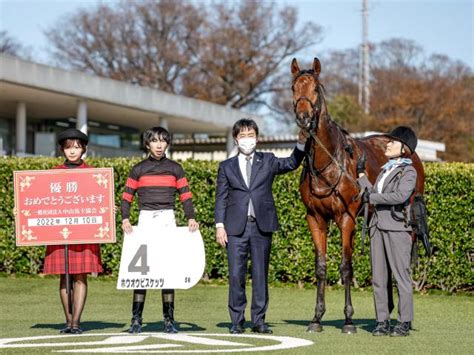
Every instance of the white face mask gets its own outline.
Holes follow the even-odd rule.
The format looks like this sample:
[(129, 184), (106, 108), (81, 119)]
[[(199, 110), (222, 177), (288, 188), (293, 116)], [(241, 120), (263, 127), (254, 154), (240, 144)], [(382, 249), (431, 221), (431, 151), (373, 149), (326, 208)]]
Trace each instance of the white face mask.
[(252, 137), (244, 137), (246, 138), (241, 138), (237, 141), (238, 143), (238, 147), (240, 152), (246, 155), (249, 155), (253, 153), (256, 147), (256, 138)]

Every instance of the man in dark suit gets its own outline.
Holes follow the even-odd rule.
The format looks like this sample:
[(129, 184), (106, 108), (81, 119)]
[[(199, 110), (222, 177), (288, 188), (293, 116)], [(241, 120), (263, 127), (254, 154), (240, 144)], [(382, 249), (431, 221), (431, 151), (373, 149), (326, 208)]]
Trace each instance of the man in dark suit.
[(265, 314), (268, 307), (269, 298), (268, 293), (268, 272), (272, 233), (278, 229), (278, 223), (275, 205), (272, 193), (272, 184), (275, 176), (294, 170), (299, 166), (304, 157), (304, 148), (307, 138), (303, 132), (300, 133), (297, 145), (290, 157), (286, 158), (278, 158), (272, 153), (254, 152), (258, 138), (258, 126), (252, 119), (241, 119), (234, 124), (232, 134), (239, 151), (238, 155), (221, 162), (218, 173), (215, 209), (216, 235), (217, 242), (227, 249), (229, 272), (229, 291), (228, 306), (232, 324), (230, 333), (239, 334), (244, 332), (244, 315), (247, 302), (245, 290), (247, 265), (249, 253), (252, 264), (252, 293), (251, 320), (253, 324), (253, 331), (259, 333), (272, 333), (265, 321)]

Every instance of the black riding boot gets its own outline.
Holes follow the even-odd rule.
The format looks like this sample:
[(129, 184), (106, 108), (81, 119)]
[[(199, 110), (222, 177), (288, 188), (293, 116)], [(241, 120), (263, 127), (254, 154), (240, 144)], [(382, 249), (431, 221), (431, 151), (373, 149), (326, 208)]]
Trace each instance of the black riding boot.
[(138, 302), (134, 301), (132, 305), (132, 314), (131, 325), (128, 331), (130, 333), (141, 333), (142, 331), (142, 314), (144, 306), (144, 302)]
[(142, 333), (142, 315), (144, 307), (144, 304), (146, 296), (146, 290), (136, 289), (133, 293), (132, 315), (131, 324), (130, 328), (128, 332), (131, 333)]
[(178, 331), (174, 325), (174, 290), (162, 290), (163, 311), (164, 323), (164, 333), (178, 333)]
[(128, 332), (131, 333), (142, 333), (142, 316), (146, 294), (146, 290), (136, 289), (138, 290), (134, 290), (133, 294), (132, 315), (131, 324), (130, 328)]

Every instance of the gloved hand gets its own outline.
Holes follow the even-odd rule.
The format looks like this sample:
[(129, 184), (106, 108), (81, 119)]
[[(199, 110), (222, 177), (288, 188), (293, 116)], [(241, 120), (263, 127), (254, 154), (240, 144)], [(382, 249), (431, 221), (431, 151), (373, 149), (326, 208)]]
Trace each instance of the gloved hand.
[(368, 190), (369, 189), (365, 189), (362, 193), (361, 198), (362, 203), (369, 203), (369, 198), (370, 194)]
[(366, 156), (365, 151), (358, 160), (357, 163), (356, 167), (356, 171), (357, 175), (362, 174), (360, 173), (365, 173)]

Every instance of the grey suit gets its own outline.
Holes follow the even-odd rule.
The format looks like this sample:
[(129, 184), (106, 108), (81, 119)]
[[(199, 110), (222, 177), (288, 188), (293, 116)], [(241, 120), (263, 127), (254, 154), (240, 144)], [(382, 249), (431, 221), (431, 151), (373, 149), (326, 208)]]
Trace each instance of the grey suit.
[(382, 177), (383, 171), (378, 177), (374, 186), (369, 181), (366, 176), (357, 179), (362, 189), (367, 188), (370, 193), (369, 198), (370, 204), (374, 205), (374, 214), (369, 223), (371, 240), (372, 281), (373, 285), (376, 316), (378, 323), (390, 319), (390, 314), (393, 307), (391, 277), (391, 273), (395, 278), (399, 295), (398, 310), (398, 322), (411, 322), (413, 318), (413, 300), (412, 281), (410, 271), (410, 262), (412, 242), (411, 235), (411, 227), (403, 221), (403, 212), (395, 212), (396, 218), (393, 218), (391, 208), (395, 205), (399, 205), (407, 202), (415, 188), (417, 174), (412, 165), (397, 167), (388, 175), (383, 184), (382, 192), (378, 193), (375, 188)]

